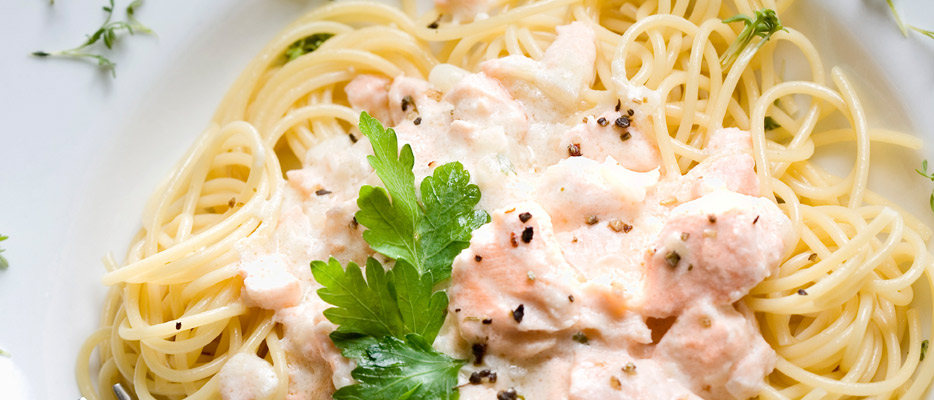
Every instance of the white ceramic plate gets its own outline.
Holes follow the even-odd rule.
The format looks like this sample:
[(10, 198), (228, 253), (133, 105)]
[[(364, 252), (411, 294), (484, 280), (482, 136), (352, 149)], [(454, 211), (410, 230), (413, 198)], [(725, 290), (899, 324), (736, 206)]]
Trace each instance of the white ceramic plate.
[[(158, 33), (157, 37), (138, 36), (121, 40), (114, 51), (118, 75), (116, 80), (83, 62), (29, 58), (30, 51), (68, 48), (80, 42), (103, 18), (97, 1), (60, 1), (52, 7), (43, 0), (6, 1), (0, 14), (0, 73), (0, 232), (11, 237), (2, 244), (12, 267), (0, 275), (0, 347), (12, 353), (12, 358), (0, 357), (0, 399), (77, 399), (73, 370), (78, 346), (96, 327), (105, 290), (98, 282), (103, 270), (100, 259), (110, 251), (120, 260), (139, 224), (139, 216), (147, 196), (203, 128), (217, 103), (246, 62), (284, 25), (321, 2), (294, 0), (197, 1), (165, 0), (144, 5), (138, 17)], [(915, 35), (907, 40), (900, 35), (883, 0), (828, 0), (820, 2), (800, 1), (795, 12), (786, 14), (784, 21), (812, 37), (828, 65), (842, 65), (858, 83), (875, 126), (893, 126), (934, 140), (934, 113), (930, 99), (934, 89), (934, 40)], [(912, 172), (922, 158), (934, 156), (930, 144), (922, 154), (893, 153), (882, 147), (873, 148), (872, 187), (888, 195), (930, 224), (934, 219), (926, 203), (930, 185)], [(934, 28), (934, 4), (926, 0), (895, 0), (907, 21)]]

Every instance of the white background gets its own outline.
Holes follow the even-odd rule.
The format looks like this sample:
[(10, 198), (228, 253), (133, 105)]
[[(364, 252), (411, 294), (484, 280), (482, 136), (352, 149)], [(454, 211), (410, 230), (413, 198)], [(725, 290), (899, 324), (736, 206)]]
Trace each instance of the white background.
[[(139, 225), (139, 214), (150, 192), (205, 126), (217, 103), (248, 60), (283, 26), (320, 2), (296, 0), (197, 1), (179, 0), (149, 1), (137, 15), (159, 35), (122, 38), (111, 55), (118, 64), (116, 80), (87, 62), (57, 59), (42, 60), (28, 56), (33, 51), (69, 48), (81, 42), (103, 20), (102, 1), (60, 0), (53, 7), (41, 0), (0, 0), (0, 201), (0, 233), (11, 236), (2, 246), (12, 267), (0, 275), (0, 347), (12, 353), (12, 358), (0, 358), (0, 399), (77, 399), (73, 373), (77, 347), (96, 328), (105, 289), (98, 283), (104, 269), (99, 260), (110, 251), (119, 261)], [(858, 83), (874, 126), (890, 126), (934, 139), (934, 40), (913, 34), (909, 40), (900, 35), (883, 0), (801, 0), (797, 11), (785, 15), (785, 23), (812, 36), (828, 65), (841, 64)], [(900, 153), (893, 155), (884, 148), (873, 148), (874, 167), (871, 184), (932, 224), (934, 220), (926, 202), (932, 185), (912, 173), (922, 158), (934, 156), (934, 150), (929, 143), (922, 154)], [(934, 29), (934, 4), (926, 0), (896, 0), (906, 21)], [(118, 1), (119, 17), (128, 1)]]

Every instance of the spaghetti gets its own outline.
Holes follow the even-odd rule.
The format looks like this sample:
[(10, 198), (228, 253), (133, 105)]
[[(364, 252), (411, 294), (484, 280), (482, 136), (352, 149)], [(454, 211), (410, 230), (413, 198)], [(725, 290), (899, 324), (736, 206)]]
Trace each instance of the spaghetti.
[[(271, 311), (249, 306), (241, 300), (237, 245), (241, 240), (268, 240), (279, 220), (285, 183), (282, 171), (297, 168), (306, 153), (325, 138), (350, 134), (360, 114), (349, 106), (342, 86), (360, 74), (427, 79), (440, 62), (477, 72), (480, 62), (513, 54), (539, 59), (556, 35), (555, 27), (578, 21), (594, 30), (597, 53), (594, 83), (582, 92), (581, 116), (598, 104), (614, 103), (628, 87), (644, 87), (656, 93), (650, 119), (665, 174), (684, 174), (707, 156), (703, 148), (714, 131), (725, 126), (751, 131), (761, 196), (775, 200), (793, 222), (794, 244), (775, 274), (754, 288), (743, 300), (758, 318), (762, 335), (779, 356), (760, 399), (869, 397), (919, 399), (934, 376), (934, 356), (922, 360), (922, 315), (933, 308), (915, 301), (914, 286), (934, 287), (932, 264), (926, 245), (932, 230), (868, 188), (870, 142), (884, 142), (918, 150), (921, 140), (900, 133), (869, 127), (861, 103), (846, 75), (836, 68), (827, 76), (818, 52), (807, 38), (793, 28), (778, 32), (757, 51), (744, 51), (727, 70), (720, 65), (720, 53), (737, 38), (738, 27), (721, 21), (738, 13), (750, 15), (762, 7), (783, 11), (790, 1), (648, 0), (570, 0), (496, 1), (487, 18), (456, 22), (434, 10), (413, 19), (414, 2), (405, 2), (403, 10), (375, 3), (341, 2), (324, 6), (298, 19), (277, 35), (243, 71), (219, 106), (209, 127), (156, 190), (143, 212), (143, 224), (122, 266), (108, 259), (103, 283), (111, 287), (103, 308), (100, 329), (89, 337), (79, 354), (76, 373), (81, 393), (89, 399), (110, 398), (105, 389), (118, 382), (132, 388), (140, 399), (219, 398), (216, 375), (231, 355), (242, 352), (259, 354), (272, 364), (279, 383), (273, 398), (286, 398), (289, 377), (281, 330)], [(856, 144), (855, 165), (847, 177), (836, 177), (808, 160), (823, 146), (849, 140)], [(779, 45), (797, 49), (797, 61), (810, 67), (808, 80), (783, 81), (775, 62)], [(287, 62), (283, 55), (290, 44), (320, 32), (334, 34), (315, 51)], [(834, 117), (846, 120), (846, 127), (824, 123)], [(766, 116), (781, 126), (766, 132)]]

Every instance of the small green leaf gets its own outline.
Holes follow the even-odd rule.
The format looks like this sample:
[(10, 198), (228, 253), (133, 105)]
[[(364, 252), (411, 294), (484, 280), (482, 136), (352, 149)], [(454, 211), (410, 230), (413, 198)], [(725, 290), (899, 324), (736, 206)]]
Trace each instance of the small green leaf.
[[(9, 264), (7, 260), (0, 254), (0, 270), (6, 270), (9, 266)], [(8, 239), (8, 236), (2, 235), (0, 235), (0, 242), (4, 241)], [(0, 253), (4, 253), (5, 249), (1, 248), (0, 249)]]

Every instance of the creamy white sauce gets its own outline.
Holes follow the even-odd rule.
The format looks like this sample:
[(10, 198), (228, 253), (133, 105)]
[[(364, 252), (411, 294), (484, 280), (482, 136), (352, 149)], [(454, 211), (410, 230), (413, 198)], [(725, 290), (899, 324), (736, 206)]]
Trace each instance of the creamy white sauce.
[[(756, 394), (774, 365), (774, 353), (760, 336), (754, 318), (734, 303), (774, 270), (785, 249), (791, 223), (772, 202), (759, 198), (748, 132), (725, 128), (711, 135), (707, 158), (684, 176), (660, 174), (659, 157), (646, 107), (654, 93), (644, 88), (632, 88), (622, 95), (622, 105), (602, 104), (582, 115), (580, 94), (593, 80), (595, 49), (591, 28), (576, 23), (558, 28), (559, 35), (540, 61), (517, 56), (484, 62), (476, 75), (448, 65), (438, 66), (427, 82), (402, 76), (391, 80), (363, 75), (346, 85), (351, 105), (376, 116), (414, 150), (418, 182), (446, 161), (461, 161), (483, 191), (479, 207), (489, 211), (493, 221), (474, 232), (471, 244), (454, 262), (448, 319), (434, 345), (442, 352), (473, 361), (472, 344), (487, 345), (482, 365), (469, 364), (460, 372), (463, 384), (472, 371), (487, 369), (497, 372), (497, 382), (461, 387), (461, 399), (495, 399), (497, 391), (512, 387), (528, 399), (594, 399), (745, 398)], [(319, 287), (309, 272), (309, 261), (332, 258), (362, 264), (373, 253), (361, 238), (363, 228), (352, 223), (359, 185), (380, 183), (364, 160), (371, 150), (365, 139), (352, 144), (348, 137), (326, 138), (307, 153), (303, 169), (289, 172), (282, 213), (272, 241), (241, 245), (246, 300), (277, 310), (276, 319), (283, 324), (290, 371), (289, 398), (318, 398), (351, 383), (352, 361), (344, 359), (326, 337), (335, 327), (320, 314), (327, 306), (314, 293)], [(275, 260), (274, 271), (257, 267), (257, 260)], [(410, 95), (417, 108), (402, 110), (401, 101)], [(521, 303), (525, 316), (518, 323), (511, 314)], [(614, 125), (623, 115), (631, 122), (626, 130)], [(250, 277), (281, 276), (280, 284)], [(298, 294), (288, 291), (293, 279), (301, 285)], [(526, 244), (521, 233), (529, 228), (533, 233)]]

